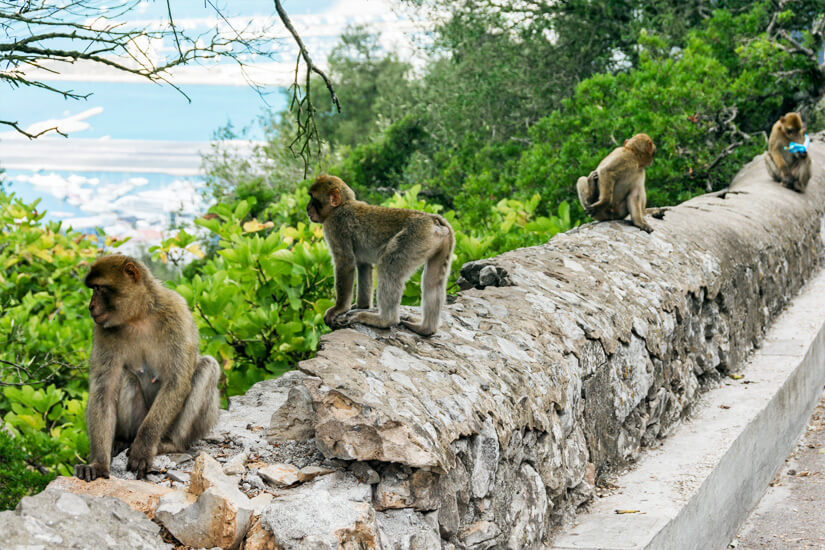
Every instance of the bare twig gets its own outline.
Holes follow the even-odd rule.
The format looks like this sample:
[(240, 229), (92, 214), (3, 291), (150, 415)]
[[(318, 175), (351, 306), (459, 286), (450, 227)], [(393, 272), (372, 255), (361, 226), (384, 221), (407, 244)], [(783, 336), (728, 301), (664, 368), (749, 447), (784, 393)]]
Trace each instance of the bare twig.
[(18, 122), (14, 122), (10, 121), (0, 120), (0, 124), (4, 125), (9, 126), (24, 136), (30, 139), (35, 139), (40, 136), (53, 131), (58, 134), (64, 137), (68, 137), (66, 133), (61, 132), (57, 126), (45, 129), (35, 134), (33, 134), (22, 129), (18, 124)]
[(283, 24), (292, 35), (300, 51), (300, 55), (303, 59), (307, 67), (307, 72), (314, 72), (320, 76), (324, 81), (330, 94), (332, 102), (336, 107), (339, 113), (341, 112), (341, 107), (337, 96), (333, 86), (327, 75), (318, 67), (312, 61), (308, 50), (304, 44), (300, 36), (295, 29), (291, 21), (286, 12), (283, 8), (280, 0), (274, 0), (276, 10)]
[[(27, 385), (31, 385), (35, 386), (45, 384), (54, 378), (57, 374), (57, 370), (52, 370), (46, 375), (40, 378), (42, 370), (52, 366), (56, 366), (71, 370), (78, 370), (75, 366), (69, 364), (62, 361), (50, 359), (47, 355), (39, 364), (36, 368), (31, 367), (35, 363), (34, 359), (30, 360), (28, 364), (24, 364), (6, 360), (0, 358), (0, 371), (5, 374), (0, 377), (0, 387), (13, 387)], [(17, 378), (18, 382), (10, 382), (9, 379)]]

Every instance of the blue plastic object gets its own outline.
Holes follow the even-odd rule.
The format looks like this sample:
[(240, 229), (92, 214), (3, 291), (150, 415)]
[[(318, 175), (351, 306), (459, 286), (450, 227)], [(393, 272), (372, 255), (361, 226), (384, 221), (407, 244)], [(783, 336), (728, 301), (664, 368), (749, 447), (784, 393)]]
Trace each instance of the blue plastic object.
[(800, 144), (795, 142), (790, 142), (789, 146), (786, 148), (789, 152), (794, 154), (801, 153), (807, 153), (807, 150), (810, 144), (810, 140), (808, 135), (806, 133), (804, 143)]

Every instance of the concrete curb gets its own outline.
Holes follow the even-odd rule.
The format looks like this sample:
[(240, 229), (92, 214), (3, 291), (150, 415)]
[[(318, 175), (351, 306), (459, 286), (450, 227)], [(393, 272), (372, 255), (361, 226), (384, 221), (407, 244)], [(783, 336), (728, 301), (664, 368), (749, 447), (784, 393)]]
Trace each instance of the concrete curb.
[(660, 447), (644, 453), (636, 466), (618, 479), (619, 490), (614, 494), (594, 500), (589, 511), (578, 516), (574, 525), (557, 536), (550, 548), (556, 550), (640, 550), (723, 549), (734, 538), (740, 525), (758, 502), (790, 452), (819, 399), (825, 379), (825, 273), (824, 269), (814, 277), (771, 326), (761, 348), (755, 352), (741, 372), (745, 377), (737, 381), (728, 379), (722, 387), (707, 392), (696, 406), (694, 415), (665, 439)]

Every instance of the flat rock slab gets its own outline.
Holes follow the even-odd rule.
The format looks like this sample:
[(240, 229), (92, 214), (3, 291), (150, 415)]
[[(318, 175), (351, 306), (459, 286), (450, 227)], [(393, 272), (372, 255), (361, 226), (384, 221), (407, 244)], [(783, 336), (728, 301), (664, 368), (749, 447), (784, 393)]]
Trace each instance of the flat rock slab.
[(94, 497), (112, 497), (121, 500), (137, 511), (146, 514), (150, 519), (154, 517), (154, 513), (162, 496), (172, 491), (172, 489), (156, 485), (148, 482), (135, 480), (124, 480), (113, 477), (106, 479), (100, 478), (90, 482), (84, 481), (74, 477), (58, 477), (49, 484), (48, 488), (65, 491), (81, 495), (88, 495)]
[(748, 362), (739, 381), (730, 379), (720, 387), (706, 393), (696, 414), (679, 428), (656, 449), (643, 454), (637, 466), (613, 482), (621, 488), (615, 494), (594, 500), (588, 512), (577, 517), (575, 525), (555, 539), (552, 550), (651, 550), (665, 548), (673, 550), (708, 550), (725, 548), (784, 462), (820, 397), (825, 378), (825, 275), (824, 270), (812, 280), (770, 329), (762, 347)]
[(171, 549), (173, 545), (165, 544), (160, 535), (160, 527), (122, 501), (111, 497), (102, 498), (76, 494), (53, 488), (49, 488), (37, 495), (23, 498), (15, 511), (0, 512), (0, 546), (5, 550), (58, 549), (98, 550), (106, 548), (119, 548), (141, 550)]

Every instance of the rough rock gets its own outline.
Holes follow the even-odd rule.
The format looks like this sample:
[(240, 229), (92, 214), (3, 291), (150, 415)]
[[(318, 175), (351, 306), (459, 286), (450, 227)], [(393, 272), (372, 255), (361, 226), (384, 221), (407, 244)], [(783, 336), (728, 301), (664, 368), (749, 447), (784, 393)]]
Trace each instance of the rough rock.
[(258, 475), (266, 482), (275, 487), (289, 486), (298, 483), (299, 479), (298, 477), (299, 469), (292, 465), (286, 464), (273, 464), (258, 469)]
[(432, 550), (441, 548), (441, 540), (438, 532), (437, 521), (435, 526), (421, 514), (409, 509), (391, 510), (376, 513), (380, 541), (382, 550)]
[(281, 547), (276, 543), (272, 533), (265, 529), (261, 524), (259, 520), (255, 520), (248, 532), (241, 547), (241, 550), (281, 550)]
[[(588, 224), (554, 237), (545, 245), (516, 250), (464, 267), (463, 274), (469, 285), (445, 311), (441, 330), (432, 338), (422, 339), (399, 327), (383, 330), (356, 325), (324, 336), (318, 356), (298, 365), (310, 378), (302, 382), (312, 399), (315, 445), (328, 457), (370, 464), (380, 475), (373, 503), (377, 510), (414, 509), (416, 498), (409, 479), (418, 471), (433, 473), (438, 478), (437, 516), (441, 537), (459, 546), (468, 526), (497, 525), (496, 545), (537, 545), (592, 497), (596, 480), (635, 460), (643, 449), (674, 429), (696, 404), (701, 391), (740, 368), (771, 320), (822, 263), (825, 190), (821, 169), (804, 195), (789, 191), (770, 180), (760, 156), (743, 169), (726, 192), (697, 197), (667, 211), (663, 219), (650, 219), (655, 232), (647, 234), (623, 221)], [(825, 147), (819, 136), (810, 149), (815, 164), (825, 165)]]
[(88, 495), (94, 497), (112, 497), (121, 500), (137, 511), (146, 514), (149, 519), (153, 518), (155, 511), (162, 496), (169, 493), (172, 489), (142, 481), (132, 480), (123, 480), (112, 477), (108, 479), (99, 478), (89, 483), (74, 477), (58, 477), (49, 484), (47, 489), (66, 491), (79, 495)]
[(366, 463), (362, 462), (353, 462), (348, 469), (360, 482), (373, 485), (378, 483), (381, 479), (378, 473)]
[(479, 550), (493, 547), (496, 543), (496, 538), (502, 532), (494, 522), (486, 521), (480, 521), (469, 525), (464, 528), (459, 532), (458, 537), (462, 544), (471, 549), (475, 550)]
[(312, 480), (319, 476), (326, 475), (332, 473), (337, 470), (318, 466), (307, 466), (300, 469), (297, 474), (298, 481), (303, 482), (307, 482)]
[(242, 475), (246, 470), (246, 462), (249, 454), (245, 451), (234, 456), (223, 465), (223, 472), (227, 475)]
[(471, 484), (474, 498), (484, 498), (494, 484), (496, 471), (499, 460), (499, 447), (498, 436), (489, 417), (482, 425), (480, 433), (471, 439), (470, 448), (470, 459), (473, 466), (471, 473)]
[(37, 495), (23, 498), (15, 511), (0, 512), (0, 546), (6, 550), (21, 550), (73, 548), (81, 550), (97, 550), (103, 548), (126, 548), (140, 550), (172, 549), (171, 545), (164, 543), (160, 535), (160, 527), (122, 501), (111, 497), (98, 497), (68, 492), (53, 486)]
[(276, 543), (285, 550), (309, 548), (320, 550), (344, 548), (377, 548), (378, 536), (375, 513), (371, 505), (371, 486), (361, 483), (351, 474), (344, 472), (320, 477), (309, 483), (300, 485), (284, 492), (268, 506), (261, 516), (260, 522), (265, 529), (273, 534)]
[(178, 540), (187, 545), (197, 547), (208, 547), (237, 548), (249, 527), (252, 516), (266, 505), (271, 497), (254, 502), (241, 492), (235, 482), (224, 474), (219, 463), (207, 454), (201, 454), (195, 459), (188, 492), (176, 491), (166, 495), (162, 498), (156, 511), (156, 517)]
[(295, 440), (302, 441), (310, 439), (314, 436), (314, 411), (311, 394), (305, 386), (297, 384), (290, 389), (285, 403), (272, 414), (267, 432), (267, 439), (271, 442), (276, 442), (288, 440)]
[(391, 464), (381, 471), (381, 479), (375, 489), (373, 504), (377, 510), (395, 509), (402, 508), (411, 507), (414, 500), (410, 483), (410, 473), (409, 468), (396, 464)]

